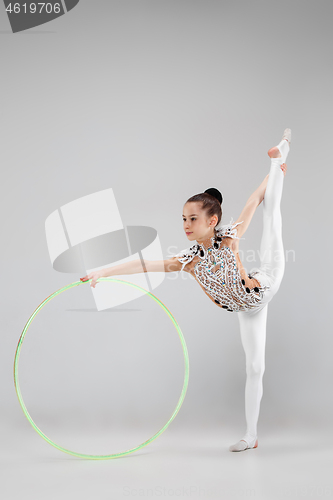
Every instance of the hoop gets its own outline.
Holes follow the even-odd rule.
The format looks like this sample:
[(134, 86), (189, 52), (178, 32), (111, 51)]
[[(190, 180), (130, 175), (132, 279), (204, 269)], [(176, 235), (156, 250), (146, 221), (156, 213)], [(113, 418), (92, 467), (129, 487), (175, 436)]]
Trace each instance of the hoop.
[(142, 448), (150, 443), (165, 431), (177, 414), (184, 400), (188, 384), (189, 374), (189, 362), (187, 349), (184, 337), (178, 324), (172, 314), (162, 302), (154, 295), (140, 286), (126, 281), (113, 278), (99, 278), (98, 281), (109, 281), (127, 284), (144, 292), (159, 304), (166, 312), (172, 321), (178, 333), (182, 345), (184, 357), (185, 369), (183, 386), (181, 394), (176, 407), (166, 424), (156, 433), (149, 439), (138, 446), (122, 452), (106, 455), (94, 455), (81, 453), (69, 450), (55, 443), (40, 430), (31, 417), (24, 403), (20, 389), (18, 374), (18, 366), (21, 347), (27, 331), (32, 321), (40, 310), (53, 298), (64, 291), (76, 286), (81, 285), (85, 283), (89, 283), (91, 280), (75, 282), (64, 287), (55, 292), (45, 299), (36, 309), (27, 322), (20, 337), (17, 347), (14, 360), (14, 383), (19, 402), (26, 417), (32, 426), (43, 439), (56, 448), (61, 451), (81, 458), (90, 459), (97, 459), (101, 460), (115, 458), (129, 454)]

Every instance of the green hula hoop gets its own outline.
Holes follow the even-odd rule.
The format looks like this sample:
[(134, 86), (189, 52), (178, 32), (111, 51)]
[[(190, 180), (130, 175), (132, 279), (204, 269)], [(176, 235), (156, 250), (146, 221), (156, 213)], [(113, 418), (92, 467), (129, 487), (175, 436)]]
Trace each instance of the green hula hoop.
[(140, 286), (126, 281), (113, 278), (99, 278), (99, 281), (109, 281), (127, 284), (144, 292), (148, 295), (160, 305), (168, 315), (172, 321), (178, 333), (182, 345), (185, 365), (184, 381), (182, 391), (177, 406), (166, 424), (155, 434), (149, 439), (138, 446), (122, 452), (106, 455), (94, 455), (81, 453), (69, 450), (55, 443), (40, 430), (31, 417), (24, 403), (20, 389), (18, 374), (18, 366), (21, 347), (27, 331), (31, 323), (39, 311), (53, 298), (59, 294), (70, 288), (90, 282), (91, 280), (75, 282), (64, 287), (55, 292), (45, 299), (36, 309), (27, 322), (20, 337), (16, 351), (14, 362), (14, 383), (19, 402), (26, 417), (32, 426), (43, 439), (56, 448), (61, 451), (81, 458), (102, 460), (120, 457), (136, 451), (151, 443), (155, 439), (168, 427), (177, 414), (184, 400), (188, 384), (189, 374), (189, 362), (188, 353), (184, 337), (176, 320), (166, 306), (154, 295)]

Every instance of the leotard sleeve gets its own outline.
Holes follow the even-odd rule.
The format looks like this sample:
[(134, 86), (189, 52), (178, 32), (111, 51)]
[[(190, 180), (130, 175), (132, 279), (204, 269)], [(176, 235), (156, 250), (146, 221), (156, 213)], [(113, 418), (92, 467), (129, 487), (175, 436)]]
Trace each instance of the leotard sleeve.
[(198, 252), (198, 244), (194, 245), (189, 248), (182, 250), (178, 253), (172, 256), (177, 258), (177, 260), (183, 264), (181, 270), (182, 272), (185, 266), (185, 265), (192, 261)]
[(223, 238), (225, 237), (229, 237), (235, 239), (246, 239), (244, 238), (239, 238), (237, 235), (237, 229), (236, 229), (238, 225), (244, 222), (244, 221), (239, 222), (234, 224), (232, 218), (230, 222), (231, 223), (224, 225), (220, 226), (216, 231), (217, 236), (219, 236)]

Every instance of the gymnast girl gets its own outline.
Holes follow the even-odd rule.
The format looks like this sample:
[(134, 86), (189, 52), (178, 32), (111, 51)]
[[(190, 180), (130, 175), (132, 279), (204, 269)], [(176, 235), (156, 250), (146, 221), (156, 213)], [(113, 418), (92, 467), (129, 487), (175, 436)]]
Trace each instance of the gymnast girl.
[[(290, 150), (291, 130), (286, 128), (280, 143), (267, 152), (271, 160), (269, 173), (247, 201), (237, 221), (218, 227), (222, 216), (221, 204), (223, 200), (220, 192), (214, 188), (209, 188), (203, 193), (197, 194), (188, 199), (183, 208), (183, 227), (189, 241), (197, 243), (166, 260), (158, 261), (145, 261), (145, 270), (139, 260), (92, 272), (80, 280), (84, 281), (91, 280), (91, 286), (95, 288), (98, 278), (103, 277), (144, 272), (166, 272), (185, 271), (192, 275), (215, 305), (229, 312), (236, 312), (239, 320), (241, 339), (246, 358), (245, 412), (247, 426), (244, 436), (236, 443), (229, 447), (230, 451), (242, 451), (258, 447), (257, 425), (263, 389), (262, 381), (265, 368), (265, 347), (268, 304), (279, 289), (285, 268), (284, 248), (282, 238), (282, 221), (280, 207), (284, 178), (287, 168), (285, 161)], [(256, 209), (263, 201), (263, 230), (260, 248), (260, 269), (247, 275), (239, 256), (239, 241), (247, 229)]]

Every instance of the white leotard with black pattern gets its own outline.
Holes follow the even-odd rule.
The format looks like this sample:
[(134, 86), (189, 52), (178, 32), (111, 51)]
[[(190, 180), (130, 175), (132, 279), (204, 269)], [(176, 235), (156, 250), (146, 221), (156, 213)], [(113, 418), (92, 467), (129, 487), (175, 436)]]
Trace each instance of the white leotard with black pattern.
[[(196, 244), (174, 255), (183, 265), (181, 271), (190, 262), (196, 258), (197, 261), (193, 268), (193, 274), (196, 279), (201, 285), (206, 293), (213, 299), (218, 306), (231, 312), (236, 311), (244, 311), (257, 308), (261, 303), (265, 291), (269, 286), (255, 287), (251, 290), (244, 286), (240, 272), (237, 267), (236, 259), (232, 250), (227, 246), (221, 244), (223, 238), (245, 239), (237, 237), (237, 227), (241, 222), (233, 224), (231, 220), (230, 224), (222, 226), (216, 230), (215, 237), (211, 237), (211, 245), (207, 249), (200, 244)], [(251, 278), (257, 273), (255, 272), (248, 276)]]

